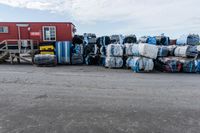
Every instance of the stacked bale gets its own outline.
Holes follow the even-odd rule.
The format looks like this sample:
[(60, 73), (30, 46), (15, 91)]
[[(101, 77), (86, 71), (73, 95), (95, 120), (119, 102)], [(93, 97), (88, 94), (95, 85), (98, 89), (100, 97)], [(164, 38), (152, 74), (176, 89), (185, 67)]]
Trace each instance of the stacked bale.
[[(157, 58), (158, 50), (158, 48), (156, 46), (147, 44), (145, 43), (142, 43), (138, 44), (125, 44), (125, 48), (126, 54), (130, 55), (126, 61), (126, 65), (127, 67), (132, 69), (135, 72), (149, 72), (153, 70), (154, 68), (154, 64), (153, 59)], [(130, 56), (131, 55), (133, 56)]]
[[(196, 58), (198, 54), (197, 47), (195, 46), (188, 45), (182, 46), (178, 46), (172, 45), (174, 46), (169, 46), (167, 47), (169, 52), (168, 51), (168, 56), (156, 58), (158, 59), (155, 62), (155, 68), (160, 71), (167, 72), (181, 72), (192, 73), (197, 72)], [(166, 53), (165, 55), (167, 55)]]
[(105, 63), (105, 67), (110, 68), (122, 68), (123, 66), (123, 47), (124, 49), (123, 45), (119, 44), (110, 44), (107, 46), (106, 55), (107, 55), (106, 58)]
[(163, 72), (174, 72), (172, 73), (176, 72), (180, 72), (182, 67), (182, 65), (180, 61), (175, 57), (163, 57), (161, 58), (162, 57), (158, 58), (155, 62), (155, 69)]
[(73, 46), (72, 44), (71, 51), (71, 64), (74, 65), (79, 65), (84, 63), (83, 52), (83, 43), (82, 36), (80, 36), (76, 35), (73, 39), (72, 42)]
[(99, 57), (98, 50), (99, 52), (96, 42), (97, 39), (95, 34), (89, 33), (85, 33), (84, 36), (84, 55), (85, 63), (88, 65), (97, 65), (98, 63)]
[(98, 38), (97, 39), (97, 45), (99, 49), (100, 59), (99, 64), (103, 66), (105, 66), (106, 54), (107, 47), (111, 42), (110, 37), (108, 36), (103, 36)]
[(71, 63), (73, 65), (79, 65), (84, 63), (83, 54), (83, 45), (81, 44), (76, 44), (72, 46), (71, 51), (72, 49)]

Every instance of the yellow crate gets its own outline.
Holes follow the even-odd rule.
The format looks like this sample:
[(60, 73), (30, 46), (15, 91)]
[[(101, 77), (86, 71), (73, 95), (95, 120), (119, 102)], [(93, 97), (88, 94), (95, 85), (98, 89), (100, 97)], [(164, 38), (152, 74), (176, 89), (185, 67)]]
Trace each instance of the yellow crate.
[(54, 46), (50, 45), (48, 46), (40, 46), (40, 51), (43, 51), (54, 50)]
[(54, 55), (54, 52), (40, 52), (40, 54), (45, 55), (47, 54)]

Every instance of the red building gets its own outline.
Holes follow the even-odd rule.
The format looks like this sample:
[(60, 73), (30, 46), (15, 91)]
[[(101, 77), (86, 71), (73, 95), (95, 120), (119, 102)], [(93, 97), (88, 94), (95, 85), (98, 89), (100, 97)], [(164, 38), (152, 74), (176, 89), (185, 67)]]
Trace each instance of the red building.
[(36, 41), (40, 44), (41, 43), (47, 42), (66, 41), (71, 41), (74, 35), (75, 29), (75, 25), (71, 23), (67, 22), (0, 22), (0, 42), (4, 41), (5, 40), (31, 40)]

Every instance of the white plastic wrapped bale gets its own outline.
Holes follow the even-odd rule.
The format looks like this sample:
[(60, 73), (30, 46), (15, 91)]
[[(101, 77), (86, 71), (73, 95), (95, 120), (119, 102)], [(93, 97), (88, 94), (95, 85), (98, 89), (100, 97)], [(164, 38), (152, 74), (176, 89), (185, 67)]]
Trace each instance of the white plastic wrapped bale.
[(156, 59), (158, 54), (158, 50), (159, 50), (157, 46), (153, 45), (150, 45), (146, 43), (140, 43), (139, 46), (139, 54), (142, 56), (153, 59)]
[(135, 72), (149, 72), (153, 70), (154, 68), (154, 64), (153, 60), (148, 58), (142, 57), (130, 57), (127, 61), (127, 66), (131, 67), (131, 69)]
[(123, 66), (123, 59), (120, 57), (106, 57), (105, 66), (105, 67), (110, 68), (122, 68)]
[(197, 48), (196, 46), (191, 46), (188, 45), (184, 46), (177, 46), (174, 52), (175, 56), (178, 57), (196, 57), (198, 53)]
[(139, 45), (137, 44), (127, 44), (129, 43), (125, 44), (125, 54), (128, 56), (139, 56)]
[(179, 46), (178, 48), (177, 46), (174, 52), (175, 56), (180, 57), (187, 57), (187, 52), (188, 46)]
[(107, 56), (109, 56), (122, 57), (123, 55), (123, 47), (124, 49), (123, 45), (119, 44), (110, 44), (109, 46), (108, 44), (107, 50), (106, 54), (107, 52)]

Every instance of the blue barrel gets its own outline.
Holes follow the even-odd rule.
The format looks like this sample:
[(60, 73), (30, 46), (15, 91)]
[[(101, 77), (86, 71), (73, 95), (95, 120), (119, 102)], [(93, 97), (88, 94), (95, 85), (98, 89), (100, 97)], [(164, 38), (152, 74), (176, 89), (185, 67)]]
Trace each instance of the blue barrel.
[(70, 56), (71, 52), (70, 48), (71, 50), (71, 42), (67, 41), (62, 41), (64, 42), (56, 42), (56, 53), (58, 64), (70, 64), (71, 60), (70, 62)]

